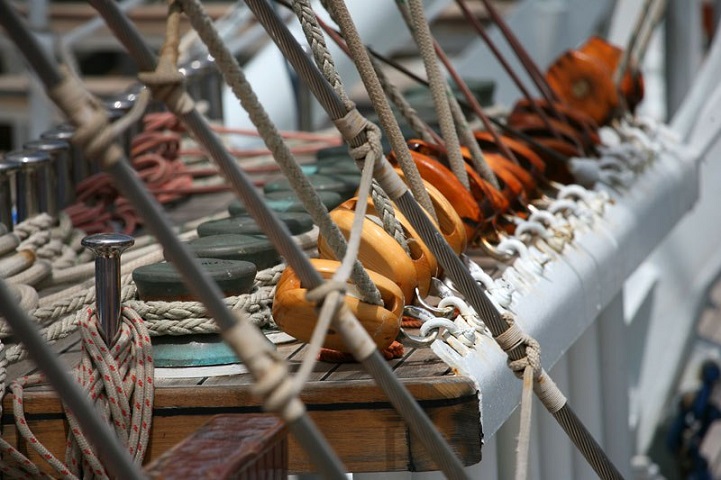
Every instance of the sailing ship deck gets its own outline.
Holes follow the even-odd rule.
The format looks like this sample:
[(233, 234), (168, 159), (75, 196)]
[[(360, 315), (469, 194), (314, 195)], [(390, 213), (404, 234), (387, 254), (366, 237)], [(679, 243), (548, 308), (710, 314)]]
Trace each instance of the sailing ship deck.
[[(355, 363), (335, 364), (318, 362), (301, 397), (317, 425), (351, 471), (423, 471), (436, 469), (430, 457), (361, 366)], [(476, 387), (470, 378), (454, 374), (430, 349), (407, 349), (403, 357), (389, 362), (392, 368), (468, 466), (481, 460), (481, 434), (479, 404)], [(151, 461), (194, 431), (215, 414), (262, 412), (261, 405), (251, 392), (252, 380), (248, 372), (222, 376), (182, 378), (156, 378), (154, 415), (149, 452), (146, 460)], [(24, 402), (28, 423), (40, 440), (54, 452), (61, 455), (64, 450), (66, 425), (57, 397), (47, 388), (34, 388), (27, 391)], [(41, 460), (17, 439), (12, 413), (12, 395), (3, 400), (2, 437), (17, 445), (35, 461)], [(278, 345), (278, 353), (286, 359), (292, 371), (296, 371), (304, 357), (306, 346), (296, 341)], [(289, 468), (293, 473), (313, 470), (303, 450), (290, 438)], [(76, 334), (57, 344), (64, 361), (72, 365), (80, 357), (80, 341)], [(35, 372), (32, 361), (25, 360), (9, 368), (10, 378)]]
[[(357, 362), (338, 364), (318, 362), (301, 396), (312, 418), (341, 457), (350, 472), (437, 470), (434, 463), (387, 400), (386, 396)], [(258, 413), (263, 411), (257, 397), (252, 394), (252, 377), (239, 366), (233, 374), (176, 378), (167, 378), (170, 369), (156, 370), (154, 417), (146, 463), (150, 462), (197, 429), (214, 415), (232, 413)], [(470, 378), (456, 374), (429, 349), (407, 349), (403, 357), (389, 362), (392, 369), (419, 402), (434, 423), (449, 440), (465, 464), (472, 465), (481, 461), (481, 442), (480, 405), (475, 384)], [(48, 387), (28, 389), (23, 403), (29, 425), (40, 441), (61, 458), (64, 451), (67, 427), (56, 395)], [(167, 213), (176, 225), (224, 210), (232, 197), (229, 193), (193, 197)], [(12, 411), (12, 395), (7, 395), (3, 400), (2, 435), (38, 464), (44, 462), (17, 438)], [(69, 368), (79, 360), (82, 349), (78, 331), (53, 345)], [(297, 371), (306, 351), (306, 345), (294, 340), (276, 344), (278, 353), (287, 360), (291, 372)], [(289, 447), (289, 471), (294, 472), (310, 472), (312, 468), (304, 452), (291, 437)], [(30, 359), (8, 366), (8, 381), (38, 371)], [(173, 369), (177, 375), (183, 369)]]

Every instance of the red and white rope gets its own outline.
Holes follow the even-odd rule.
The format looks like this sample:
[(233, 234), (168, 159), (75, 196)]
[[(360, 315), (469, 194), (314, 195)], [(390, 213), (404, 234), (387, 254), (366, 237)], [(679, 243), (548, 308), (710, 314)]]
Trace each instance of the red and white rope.
[[(154, 388), (154, 371), (150, 338), (142, 318), (134, 311), (128, 308), (122, 309), (122, 321), (117, 338), (112, 347), (107, 347), (101, 336), (95, 311), (89, 308), (79, 313), (78, 319), (81, 327), (82, 347), (81, 360), (73, 371), (76, 381), (87, 391), (99, 414), (112, 425), (136, 462), (142, 462), (148, 445), (152, 415)], [(107, 479), (108, 477), (93, 448), (83, 434), (73, 413), (66, 410), (69, 425), (65, 461), (61, 461), (40, 442), (29, 426), (25, 416), (23, 402), (25, 389), (45, 383), (44, 375), (40, 373), (19, 378), (10, 384), (10, 389), (13, 394), (13, 410), (18, 434), (35, 453), (47, 463), (59, 478), (70, 479)], [(56, 478), (44, 472), (13, 446), (4, 439), (0, 437), (0, 472), (11, 478)]]

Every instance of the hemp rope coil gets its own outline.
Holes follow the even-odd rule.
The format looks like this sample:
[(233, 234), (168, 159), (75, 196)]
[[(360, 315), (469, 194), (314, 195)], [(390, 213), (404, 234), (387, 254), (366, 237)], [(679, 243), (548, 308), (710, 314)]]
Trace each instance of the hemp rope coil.
[[(150, 339), (142, 318), (131, 309), (122, 308), (122, 322), (113, 347), (107, 347), (102, 340), (96, 313), (91, 309), (85, 310), (79, 318), (83, 340), (81, 358), (73, 371), (75, 379), (87, 392), (103, 418), (111, 424), (136, 463), (142, 463), (149, 441), (149, 433), (152, 420), (154, 381), (154, 371)], [(10, 383), (10, 389), (13, 394), (13, 410), (19, 435), (62, 479), (109, 479), (93, 448), (83, 434), (73, 412), (65, 411), (69, 425), (67, 446), (64, 462), (57, 458), (40, 442), (30, 429), (23, 410), (23, 395), (26, 388), (46, 383), (43, 373), (22, 377)], [(3, 455), (0, 461), (0, 471), (13, 478), (53, 478), (30, 462), (26, 456), (0, 437), (0, 451)]]

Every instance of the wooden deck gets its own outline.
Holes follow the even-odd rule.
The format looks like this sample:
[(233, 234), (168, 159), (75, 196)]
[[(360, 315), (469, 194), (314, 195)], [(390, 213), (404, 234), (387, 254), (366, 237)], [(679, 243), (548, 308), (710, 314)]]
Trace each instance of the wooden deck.
[[(302, 397), (312, 418), (341, 457), (349, 471), (360, 472), (387, 471), (423, 471), (436, 469), (430, 457), (386, 399), (384, 395), (358, 364), (333, 364), (318, 362)], [(428, 349), (408, 349), (404, 357), (391, 362), (392, 368), (468, 466), (481, 460), (481, 433), (479, 405), (475, 386), (470, 379), (455, 375)], [(236, 375), (174, 379), (156, 378), (155, 408), (150, 446), (146, 462), (152, 461), (215, 415), (229, 413), (257, 413), (262, 411), (259, 401), (250, 393), (251, 377), (248, 373)], [(41, 441), (56, 454), (61, 455), (65, 447), (66, 424), (56, 395), (48, 388), (35, 388), (27, 391), (24, 402), (28, 423)], [(12, 413), (12, 395), (4, 398), (2, 424), (4, 438), (16, 445), (34, 461), (42, 465), (42, 460), (17, 438)], [(306, 349), (304, 344), (293, 342), (278, 345), (278, 352), (286, 358), (292, 371), (297, 371)], [(299, 445), (291, 437), (289, 454), (290, 472), (312, 472), (312, 467)], [(59, 344), (62, 358), (70, 364), (79, 359), (80, 343), (76, 336)], [(36, 370), (29, 360), (11, 366), (9, 373), (13, 378)]]

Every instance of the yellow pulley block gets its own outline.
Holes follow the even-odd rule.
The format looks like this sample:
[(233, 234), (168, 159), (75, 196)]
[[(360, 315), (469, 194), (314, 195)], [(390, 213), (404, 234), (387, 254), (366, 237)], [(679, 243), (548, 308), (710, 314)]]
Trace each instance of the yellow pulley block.
[[(366, 217), (363, 224), (358, 259), (364, 267), (380, 274), (394, 282), (400, 287), (405, 299), (412, 301), (415, 289), (418, 285), (414, 263), (397, 241), (380, 226)], [(330, 212), (330, 217), (347, 239), (352, 227), (354, 212), (349, 210), (337, 208)], [(319, 257), (328, 259), (336, 259), (323, 235), (319, 235), (318, 240)]]
[[(394, 282), (375, 272), (368, 270), (369, 275), (381, 294), (383, 306), (375, 305), (363, 302), (354, 295), (355, 286), (349, 282), (345, 300), (346, 304), (373, 339), (379, 349), (385, 349), (395, 340), (399, 332), (405, 300), (402, 291)], [(277, 285), (272, 308), (273, 317), (276, 323), (283, 331), (304, 342), (309, 341), (317, 319), (316, 304), (306, 300), (307, 289), (303, 288), (295, 271), (289, 266), (281, 276)], [(319, 272), (324, 279), (330, 279), (341, 263), (326, 259), (310, 259), (312, 264)], [(339, 333), (330, 328), (323, 346), (348, 353)]]
[[(437, 261), (435, 257), (405, 216), (399, 211), (397, 206), (394, 206), (395, 216), (401, 226), (407, 241), (410, 253), (410, 257), (413, 262), (416, 273), (419, 293), (423, 297), (427, 296), (430, 288), (431, 278), (437, 275), (438, 267)], [(354, 211), (357, 205), (358, 197), (353, 197), (337, 207), (339, 209), (344, 209)], [(367, 212), (371, 215), (375, 214), (373, 198), (369, 198), (368, 201), (372, 208)]]
[[(463, 221), (453, 206), (441, 192), (426, 180), (423, 180), (424, 185), (430, 197), (438, 219), (438, 223), (434, 222), (439, 231), (444, 237), (455, 253), (459, 254), (465, 251), (467, 244), (467, 240), (466, 229)], [(395, 169), (404, 181), (406, 181), (405, 177), (401, 169), (397, 167)]]

